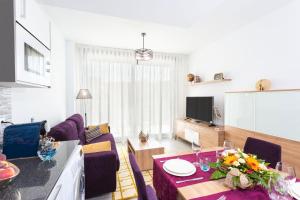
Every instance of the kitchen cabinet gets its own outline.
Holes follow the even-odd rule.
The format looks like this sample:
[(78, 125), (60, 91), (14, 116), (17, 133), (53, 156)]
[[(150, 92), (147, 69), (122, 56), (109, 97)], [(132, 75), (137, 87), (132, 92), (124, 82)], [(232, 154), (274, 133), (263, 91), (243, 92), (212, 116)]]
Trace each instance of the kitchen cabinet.
[(63, 171), (51, 192), (47, 200), (63, 200), (67, 199), (72, 200), (83, 200), (85, 195), (85, 191), (84, 168), (84, 157), (81, 148), (81, 146), (77, 146), (74, 150), (67, 163)]
[(15, 15), (16, 21), (33, 35), (42, 43), (48, 48), (51, 49), (51, 39), (50, 35), (51, 29), (51, 24), (47, 16), (43, 11), (38, 3), (34, 0), (15, 0)]
[(5, 87), (51, 87), (51, 55), (50, 24), (47, 17), (37, 3), (33, 0), (0, 0), (0, 25), (1, 29), (0, 46), (0, 86)]
[(277, 137), (284, 138), (296, 141), (300, 141), (300, 136), (299, 132), (300, 126), (300, 120), (299, 116), (300, 110), (300, 90), (297, 89), (293, 90), (287, 90), (271, 91), (273, 90), (258, 92), (229, 92), (225, 94), (225, 126), (233, 127), (265, 134)]

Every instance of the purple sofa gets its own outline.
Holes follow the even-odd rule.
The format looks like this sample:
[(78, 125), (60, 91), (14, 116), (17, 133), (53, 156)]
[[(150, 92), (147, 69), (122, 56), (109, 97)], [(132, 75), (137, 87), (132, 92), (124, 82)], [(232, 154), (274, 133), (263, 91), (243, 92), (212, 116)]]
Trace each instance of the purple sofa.
[(82, 145), (105, 141), (110, 141), (111, 145), (112, 151), (108, 152), (101, 152), (97, 153), (85, 154), (84, 161), (85, 168), (86, 190), (86, 198), (94, 197), (105, 193), (112, 192), (116, 190), (116, 173), (119, 169), (120, 164), (115, 142), (112, 133), (102, 135), (88, 143), (86, 143), (84, 131), (85, 131), (83, 119), (80, 114), (75, 114), (68, 118), (64, 121), (53, 127), (51, 129), (48, 135), (52, 137), (57, 141), (79, 140)]

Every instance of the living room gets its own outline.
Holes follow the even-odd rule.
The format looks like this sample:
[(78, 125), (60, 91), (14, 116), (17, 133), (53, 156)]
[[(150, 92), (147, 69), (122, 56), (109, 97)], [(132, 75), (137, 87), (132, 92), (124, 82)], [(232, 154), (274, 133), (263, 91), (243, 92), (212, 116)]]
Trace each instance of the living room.
[[(300, 199), (298, 178), (300, 173), (299, 153), (300, 139), (298, 131), (299, 118), (300, 84), (298, 78), (300, 45), (299, 0), (252, 0), (242, 1), (232, 0), (176, 1), (94, 0), (86, 2), (78, 0), (1, 0), (0, 7), (0, 33), (1, 54), (0, 59), (0, 153), (0, 171), (12, 167), (11, 177), (0, 176), (0, 194), (7, 199), (99, 199), (200, 199)], [(253, 156), (261, 166), (260, 170), (249, 169), (260, 174), (255, 178), (244, 170), (250, 166), (243, 154)], [(248, 185), (241, 181), (228, 183), (231, 167), (239, 169), (239, 179), (246, 173)], [(282, 194), (277, 194), (274, 184), (288, 184)], [(285, 172), (296, 179), (295, 183), (280, 180)], [(231, 165), (222, 163), (232, 154), (236, 156)], [(51, 144), (51, 156), (40, 153)], [(181, 171), (191, 169), (188, 174), (175, 173), (166, 167)], [(246, 161), (236, 166), (232, 165), (241, 158)], [(275, 169), (278, 173), (273, 173), (263, 167)], [(226, 170), (217, 168), (222, 165), (226, 166)], [(269, 178), (262, 177), (265, 172)]]

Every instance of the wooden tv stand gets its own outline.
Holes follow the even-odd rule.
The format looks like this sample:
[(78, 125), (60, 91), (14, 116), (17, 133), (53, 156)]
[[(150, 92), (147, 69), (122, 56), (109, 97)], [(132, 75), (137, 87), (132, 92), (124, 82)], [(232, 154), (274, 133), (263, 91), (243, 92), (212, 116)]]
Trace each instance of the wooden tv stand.
[[(176, 139), (179, 138), (189, 142), (192, 142), (193, 138), (195, 139), (197, 143), (202, 145), (203, 148), (207, 148), (211, 147), (222, 146), (224, 141), (225, 135), (224, 127), (222, 126), (214, 126), (210, 127), (210, 126), (204, 123), (198, 122), (188, 119), (177, 119), (175, 125), (175, 133)], [(191, 137), (191, 132), (193, 136)]]

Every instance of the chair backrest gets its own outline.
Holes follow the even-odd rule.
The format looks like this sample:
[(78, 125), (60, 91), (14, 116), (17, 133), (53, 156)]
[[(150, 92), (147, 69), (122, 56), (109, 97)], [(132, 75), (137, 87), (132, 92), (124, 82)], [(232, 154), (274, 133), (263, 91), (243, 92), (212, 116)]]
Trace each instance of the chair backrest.
[(136, 185), (138, 192), (138, 199), (141, 200), (148, 200), (146, 188), (146, 186), (142, 173), (139, 168), (136, 162), (134, 155), (131, 153), (129, 153), (129, 158), (131, 166), (134, 176), (136, 184)]
[(281, 161), (281, 146), (273, 143), (262, 140), (256, 139), (257, 138), (248, 137), (245, 144), (244, 148), (244, 152), (247, 153), (254, 154), (258, 156), (258, 158), (262, 159), (269, 163), (270, 163), (270, 167), (275, 168), (277, 162)]
[(6, 156), (8, 160), (9, 159), (24, 157), (32, 157), (37, 155), (37, 154), (39, 143), (41, 127), (42, 123), (40, 122), (34, 122), (36, 123), (21, 124), (8, 126), (4, 131), (3, 140), (3, 152)]

